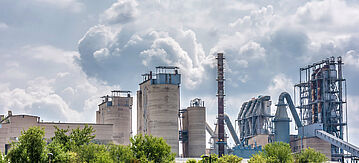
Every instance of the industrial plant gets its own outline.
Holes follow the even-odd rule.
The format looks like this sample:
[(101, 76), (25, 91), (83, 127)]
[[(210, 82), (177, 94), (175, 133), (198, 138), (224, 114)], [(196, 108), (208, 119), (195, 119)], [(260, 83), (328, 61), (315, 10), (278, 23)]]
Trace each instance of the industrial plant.
[[(217, 53), (217, 76), (216, 80), (218, 84), (217, 91), (218, 108), (217, 121), (212, 129), (206, 119), (206, 109), (205, 102), (200, 97), (190, 100), (187, 108), (181, 110), (180, 88), (181, 76), (179, 67), (171, 66), (157, 66), (155, 72), (151, 71), (142, 75), (143, 80), (139, 82), (139, 88), (136, 93), (137, 105), (137, 134), (146, 134), (161, 137), (171, 146), (172, 152), (176, 153), (178, 157), (197, 158), (204, 154), (217, 153), (220, 157), (224, 154), (233, 154), (247, 159), (257, 152), (262, 151), (262, 147), (269, 143), (278, 141), (290, 144), (294, 154), (308, 147), (314, 148), (327, 156), (330, 160), (337, 161), (359, 157), (359, 148), (349, 143), (347, 138), (348, 134), (347, 115), (346, 81), (343, 77), (343, 63), (341, 57), (331, 57), (315, 63), (299, 68), (299, 82), (293, 86), (294, 90), (293, 96), (286, 92), (277, 95), (278, 101), (272, 102), (270, 95), (260, 95), (256, 97), (248, 97), (238, 110), (238, 114), (233, 124), (225, 111), (225, 70), (225, 58), (223, 53)], [(96, 140), (100, 143), (129, 144), (129, 138), (134, 135), (132, 131), (132, 112), (133, 98), (130, 91), (114, 90), (111, 95), (103, 96), (96, 115), (96, 124), (89, 124), (96, 129)], [(53, 136), (54, 129), (50, 126), (60, 126), (60, 128), (75, 127), (82, 127), (87, 124), (73, 123), (56, 123), (42, 122), (39, 117), (24, 115), (13, 115), (10, 111), (7, 116), (1, 116), (0, 136), (0, 149), (7, 151), (11, 142), (16, 140), (22, 130), (32, 126), (45, 126), (46, 138)], [(296, 134), (291, 136), (290, 121), (294, 121)], [(228, 146), (229, 139), (233, 139), (235, 146)], [(276, 110), (272, 110), (272, 103), (276, 106)], [(206, 149), (207, 140), (211, 148)], [(209, 141), (206, 137), (206, 131), (210, 136)]]

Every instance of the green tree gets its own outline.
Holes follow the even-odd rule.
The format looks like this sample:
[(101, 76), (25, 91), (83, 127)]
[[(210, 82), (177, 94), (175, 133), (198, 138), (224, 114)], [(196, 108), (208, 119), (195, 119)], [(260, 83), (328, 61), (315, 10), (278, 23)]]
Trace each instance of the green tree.
[(260, 154), (256, 154), (252, 156), (248, 162), (249, 163), (266, 163), (266, 158), (262, 157), (264, 156)]
[(136, 159), (142, 160), (141, 161), (141, 162), (146, 161), (161, 162), (173, 162), (175, 158), (176, 153), (171, 153), (171, 147), (167, 144), (163, 138), (158, 138), (151, 135), (147, 135), (143, 136), (140, 134), (141, 135), (137, 135), (130, 139), (131, 143), (130, 147)]
[(34, 162), (38, 163), (47, 161), (47, 151), (45, 147), (46, 145), (46, 141), (42, 138), (44, 138), (45, 133), (43, 128), (38, 127), (34, 126), (36, 127), (32, 127), (25, 131), (22, 131), (18, 142), (13, 142), (12, 147), (7, 156), (6, 156), (11, 163), (23, 163)]
[[(79, 159), (80, 155), (79, 157), (76, 152), (79, 152), (81, 148), (80, 147), (81, 145), (88, 144), (94, 139), (95, 135), (93, 134), (94, 130), (92, 126), (84, 125), (86, 126), (82, 129), (78, 128), (70, 130), (71, 129), (60, 129), (56, 126), (54, 126), (55, 128), (54, 137), (51, 138), (52, 142), (47, 146), (48, 150), (53, 154), (53, 162), (70, 162), (70, 160), (74, 160)], [(73, 154), (76, 153), (76, 155)]]
[(239, 163), (244, 159), (242, 158), (241, 158), (235, 155), (224, 155), (218, 159), (218, 162), (221, 163)]
[(109, 145), (108, 148), (109, 153), (111, 157), (114, 162), (130, 162), (135, 160), (135, 159), (134, 155), (129, 146), (119, 145)]
[(323, 154), (309, 147), (309, 148), (306, 149), (301, 151), (301, 153), (295, 155), (295, 162), (300, 163), (309, 163), (314, 162), (318, 163), (327, 161), (327, 157)]
[(263, 152), (258, 153), (260, 154), (253, 155), (249, 162), (254, 163), (260, 162), (273, 163), (291, 163), (294, 161), (293, 158), (289, 144), (281, 142), (273, 142), (275, 143), (271, 143), (264, 146), (263, 151)]
[(293, 158), (290, 146), (289, 144), (281, 142), (274, 142), (264, 146), (264, 149), (262, 153), (265, 159), (266, 157), (267, 161), (268, 162), (284, 163), (293, 162)]
[(77, 146), (78, 146), (90, 143), (95, 137), (95, 135), (93, 134), (95, 131), (92, 126), (84, 125), (86, 126), (82, 129), (78, 128), (72, 130), (70, 135), (70, 140)]

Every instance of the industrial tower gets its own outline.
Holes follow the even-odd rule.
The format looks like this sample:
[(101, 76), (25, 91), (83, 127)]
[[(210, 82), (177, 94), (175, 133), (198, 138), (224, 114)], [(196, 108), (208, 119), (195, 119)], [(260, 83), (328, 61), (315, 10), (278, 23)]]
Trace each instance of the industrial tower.
[(137, 134), (145, 134), (152, 135), (156, 137), (162, 137), (171, 147), (171, 151), (179, 155), (179, 142), (178, 117), (180, 105), (180, 90), (181, 76), (178, 72), (179, 67), (169, 66), (156, 66), (156, 72), (153, 77), (152, 71), (147, 74), (143, 74), (143, 81), (140, 85), (140, 90), (137, 91)]
[[(340, 139), (344, 140), (344, 128), (347, 124), (343, 113), (347, 110), (343, 106), (346, 102), (346, 97), (342, 94), (346, 95), (342, 85), (347, 81), (343, 78), (342, 69), (342, 58), (338, 57), (336, 61), (334, 57), (331, 57), (300, 69), (300, 82), (294, 86), (299, 90), (299, 105), (300, 117), (304, 125), (309, 125), (319, 123), (323, 123), (323, 130), (332, 135)], [(343, 150), (333, 145), (331, 151), (333, 160), (337, 160), (343, 156)]]
[(224, 95), (225, 97), (224, 90), (224, 66), (223, 62), (224, 60), (223, 53), (218, 53), (217, 56), (217, 69), (218, 75), (217, 79), (218, 85), (218, 90), (217, 94), (218, 100), (218, 123), (217, 121), (218, 127), (218, 142), (217, 140), (218, 146), (218, 153), (219, 157), (222, 157), (225, 153), (224, 154), (226, 143), (225, 139), (224, 122)]
[(115, 144), (121, 144), (128, 145), (129, 143), (130, 136), (132, 132), (132, 104), (133, 99), (131, 96), (130, 91), (125, 91), (113, 90), (111, 96), (107, 95), (102, 97), (103, 99), (102, 103), (99, 105), (99, 109), (96, 113), (96, 124), (113, 124), (113, 140)]

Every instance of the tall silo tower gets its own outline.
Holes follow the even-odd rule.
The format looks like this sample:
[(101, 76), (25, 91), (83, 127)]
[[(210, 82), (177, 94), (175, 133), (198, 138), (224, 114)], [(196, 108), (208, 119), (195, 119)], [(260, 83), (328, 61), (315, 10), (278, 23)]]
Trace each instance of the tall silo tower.
[(205, 154), (206, 148), (206, 108), (204, 107), (204, 103), (201, 99), (197, 98), (196, 98), (192, 100), (191, 99), (190, 106), (186, 108), (188, 109), (181, 110), (181, 118), (182, 122), (181, 125), (182, 131), (181, 129), (182, 134), (183, 150), (184, 157), (197, 158), (201, 157), (201, 155)]
[(143, 75), (143, 81), (140, 85), (140, 90), (137, 91), (137, 134), (146, 134), (164, 138), (171, 147), (171, 151), (178, 154), (179, 143), (178, 116), (180, 104), (180, 88), (181, 76), (178, 72), (178, 67), (168, 66), (160, 66), (156, 68), (156, 72), (153, 77), (152, 72)]
[(123, 91), (113, 90), (111, 96), (107, 95), (102, 97), (103, 99), (102, 103), (99, 105), (99, 109), (96, 113), (96, 124), (113, 124), (113, 142), (116, 144), (122, 144), (127, 145), (130, 143), (129, 139), (132, 132), (132, 107), (133, 99), (130, 94), (130, 91)]

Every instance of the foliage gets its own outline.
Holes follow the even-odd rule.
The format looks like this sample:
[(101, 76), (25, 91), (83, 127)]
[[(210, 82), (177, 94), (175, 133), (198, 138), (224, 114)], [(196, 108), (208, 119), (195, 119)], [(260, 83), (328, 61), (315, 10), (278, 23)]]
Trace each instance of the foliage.
[(266, 158), (262, 157), (264, 156), (260, 154), (256, 154), (252, 156), (248, 162), (249, 163), (265, 163), (266, 162)]
[(293, 158), (289, 144), (281, 142), (273, 142), (275, 143), (271, 143), (264, 146), (263, 152), (258, 153), (260, 154), (253, 155), (253, 157), (248, 161), (251, 163), (257, 163), (261, 162), (272, 163), (290, 163), (294, 162)]
[(291, 149), (289, 144), (281, 142), (273, 142), (275, 143), (271, 143), (264, 146), (264, 150), (262, 153), (265, 159), (266, 157), (267, 161), (268, 162), (275, 162), (282, 163), (293, 162), (293, 157), (291, 153)]
[(22, 163), (35, 162), (39, 163), (42, 162), (46, 162), (47, 158), (46, 141), (45, 143), (44, 137), (45, 133), (43, 128), (37, 127), (36, 126), (30, 128), (26, 131), (22, 131), (18, 142), (16, 142), (12, 143), (12, 148), (9, 152), (7, 156), (6, 156), (10, 162), (15, 163)]
[(53, 162), (69, 162), (70, 159), (75, 160), (79, 159), (77, 154), (78, 153), (74, 154), (74, 151), (79, 152), (79, 147), (82, 145), (90, 143), (90, 141), (94, 139), (96, 135), (93, 135), (94, 131), (93, 127), (92, 126), (84, 125), (86, 126), (82, 129), (78, 128), (74, 129), (69, 133), (70, 129), (60, 129), (56, 126), (54, 126), (56, 130), (55, 133), (54, 137), (51, 138), (52, 141), (47, 147), (49, 150), (53, 155)]
[(221, 163), (238, 163), (242, 161), (244, 159), (242, 158), (241, 158), (235, 155), (224, 155), (218, 159), (218, 162)]
[(195, 159), (189, 159), (185, 162), (188, 163), (197, 163), (197, 160)]
[(209, 162), (214, 163), (218, 163), (218, 155), (216, 154), (210, 154), (210, 156), (203, 155), (201, 156), (202, 160), (198, 162), (206, 163)]
[(133, 153), (129, 146), (117, 145), (109, 145), (108, 148), (108, 150), (112, 160), (115, 162), (130, 162), (134, 160), (135, 160), (134, 154)]
[(135, 158), (140, 160), (141, 162), (145, 161), (145, 162), (149, 161), (158, 162), (173, 162), (175, 158), (176, 153), (171, 153), (171, 147), (167, 144), (163, 138), (159, 138), (148, 135), (143, 136), (140, 134), (141, 135), (137, 135), (130, 139), (131, 143), (130, 147), (133, 152)]
[(308, 148), (304, 150), (303, 149), (301, 153), (295, 155), (295, 162), (300, 163), (306, 163), (315, 162), (320, 163), (318, 162), (323, 162), (327, 161), (327, 159), (325, 155), (309, 147), (310, 148)]
[(74, 146), (78, 146), (90, 143), (90, 141), (94, 139), (95, 137), (96, 136), (92, 134), (95, 132), (95, 131), (92, 126), (84, 125), (86, 126), (82, 129), (79, 128), (73, 129), (70, 135), (70, 140), (76, 145)]
[(27, 163), (31, 162), (42, 163), (48, 162), (48, 153), (52, 153), (53, 155), (51, 159), (53, 163), (60, 163), (64, 162), (71, 163), (108, 163), (151, 162), (174, 162), (175, 153), (171, 153), (171, 147), (161, 138), (145, 135), (146, 136), (138, 135), (130, 139), (131, 145), (127, 146), (121, 145), (101, 145), (92, 143), (92, 141), (95, 137), (93, 127), (86, 126), (82, 129), (78, 128), (70, 131), (69, 129), (60, 129), (56, 127), (55, 135), (51, 138), (51, 142), (47, 145), (43, 137), (45, 134), (44, 129), (40, 129), (39, 127), (34, 127), (22, 132), (18, 142), (12, 144), (12, 147), (5, 159), (9, 160), (4, 162), (0, 151), (0, 163), (6, 162), (17, 163)]
[(1, 151), (0, 152), (0, 163), (7, 163), (6, 158), (5, 159)]

